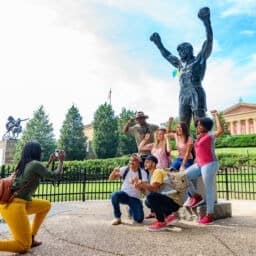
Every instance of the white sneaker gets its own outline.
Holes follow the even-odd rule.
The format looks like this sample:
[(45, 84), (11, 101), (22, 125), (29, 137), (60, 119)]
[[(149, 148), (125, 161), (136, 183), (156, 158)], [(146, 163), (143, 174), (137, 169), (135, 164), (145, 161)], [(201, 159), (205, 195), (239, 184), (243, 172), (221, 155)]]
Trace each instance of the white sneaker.
[(189, 206), (191, 203), (192, 198), (188, 196), (188, 197), (184, 203), (183, 206), (185, 207), (189, 207)]

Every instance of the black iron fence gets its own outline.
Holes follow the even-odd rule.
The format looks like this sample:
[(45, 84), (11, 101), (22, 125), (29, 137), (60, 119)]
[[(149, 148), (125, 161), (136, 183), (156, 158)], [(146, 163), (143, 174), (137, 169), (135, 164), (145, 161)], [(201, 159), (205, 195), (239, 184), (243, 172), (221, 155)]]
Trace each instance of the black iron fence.
[(225, 167), (219, 170), (217, 177), (217, 184), (218, 198), (223, 198), (228, 200), (231, 199), (256, 200), (256, 166), (241, 166), (237, 168), (235, 167)]
[[(97, 200), (109, 199), (112, 192), (119, 189), (121, 185), (121, 181), (108, 181), (109, 173), (94, 172), (90, 172), (85, 169), (68, 169), (66, 168), (60, 180), (56, 181), (42, 180), (40, 185), (34, 196), (50, 200), (51, 201), (74, 201)], [(233, 168), (226, 167), (218, 171), (217, 180), (217, 188), (218, 198), (227, 199), (235, 199), (256, 200), (256, 166), (243, 166), (245, 167)], [(1, 168), (1, 178), (8, 176), (13, 171), (3, 165)]]

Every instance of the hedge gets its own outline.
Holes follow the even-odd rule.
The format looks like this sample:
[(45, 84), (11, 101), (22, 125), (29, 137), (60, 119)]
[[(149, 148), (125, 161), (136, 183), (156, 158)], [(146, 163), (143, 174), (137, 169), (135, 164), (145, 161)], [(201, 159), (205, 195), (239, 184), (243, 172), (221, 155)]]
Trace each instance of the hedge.
[[(79, 170), (86, 170), (88, 174), (92, 174), (103, 173), (108, 174), (112, 171), (114, 167), (127, 165), (129, 160), (129, 156), (123, 156), (121, 157), (105, 159), (96, 159), (80, 161), (64, 161), (64, 172), (76, 172)], [(222, 153), (224, 152), (218, 153), (217, 151), (217, 155), (220, 164), (220, 168), (225, 167), (229, 167), (249, 165), (256, 165), (256, 153), (247, 154), (249, 153)], [(6, 166), (6, 170), (15, 168), (13, 166)], [(177, 152), (173, 152), (173, 158), (177, 157)]]
[(216, 140), (216, 145), (215, 143), (216, 148), (235, 147), (255, 147), (256, 145), (256, 135), (254, 134), (255, 135), (249, 134), (251, 135), (231, 135), (233, 136), (228, 135), (222, 136)]

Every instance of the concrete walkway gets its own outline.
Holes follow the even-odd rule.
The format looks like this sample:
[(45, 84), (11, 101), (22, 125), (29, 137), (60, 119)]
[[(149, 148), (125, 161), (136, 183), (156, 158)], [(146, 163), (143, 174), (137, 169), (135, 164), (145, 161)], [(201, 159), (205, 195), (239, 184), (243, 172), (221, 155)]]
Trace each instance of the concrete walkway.
[[(84, 203), (79, 202), (55, 203), (51, 211), (40, 230), (37, 239), (43, 241), (43, 245), (39, 247), (31, 249), (26, 255), (40, 255), (44, 256), (59, 255), (66, 256), (86, 255), (91, 256), (95, 255), (99, 256), (118, 255), (145, 255), (149, 256), (158, 255), (198, 255), (239, 255), (243, 256), (256, 255), (256, 201), (232, 201), (233, 217), (216, 221), (214, 225), (204, 226), (200, 226), (195, 222), (181, 221), (171, 227), (167, 231), (157, 232), (150, 232), (145, 229), (153, 220), (147, 220), (141, 225), (132, 225), (130, 220), (126, 219), (126, 211), (124, 210), (123, 224), (118, 226), (113, 226), (110, 224), (112, 219), (112, 208), (109, 201), (87, 201)], [(9, 237), (5, 224), (0, 223), (0, 239)], [(16, 255), (11, 253), (0, 253), (0, 255)]]

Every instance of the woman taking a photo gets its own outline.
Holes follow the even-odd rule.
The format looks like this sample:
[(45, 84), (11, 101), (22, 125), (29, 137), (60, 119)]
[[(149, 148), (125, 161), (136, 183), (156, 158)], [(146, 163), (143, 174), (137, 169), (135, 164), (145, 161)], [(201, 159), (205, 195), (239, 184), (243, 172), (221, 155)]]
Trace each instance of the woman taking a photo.
[[(9, 227), (13, 237), (13, 240), (0, 240), (0, 251), (19, 252), (25, 252), (31, 248), (41, 245), (41, 242), (36, 241), (35, 237), (43, 221), (51, 207), (51, 203), (46, 200), (31, 198), (40, 184), (40, 179), (43, 178), (57, 180), (62, 172), (64, 157), (64, 151), (60, 151), (58, 155), (59, 163), (55, 172), (50, 171), (40, 162), (42, 158), (42, 150), (40, 144), (37, 142), (32, 141), (25, 144), (21, 154), (21, 157), (16, 168), (14, 182), (12, 188), (13, 193), (17, 192), (17, 194), (11, 202), (0, 205), (0, 212), (3, 218)], [(50, 157), (47, 166), (57, 159), (54, 153)], [(28, 215), (35, 214), (34, 218), (30, 226)]]

